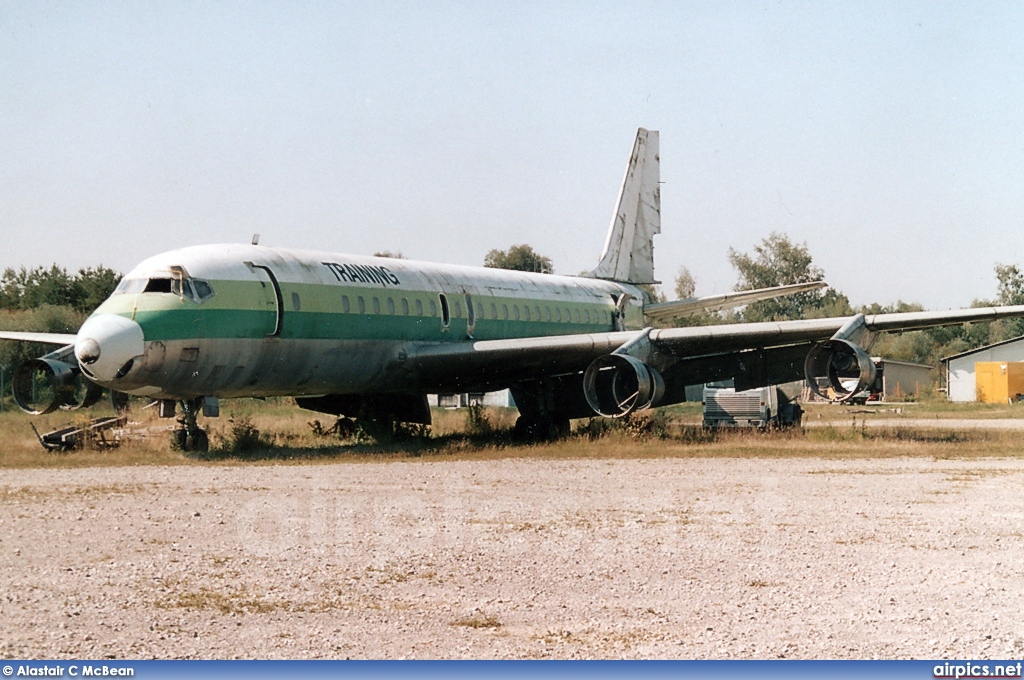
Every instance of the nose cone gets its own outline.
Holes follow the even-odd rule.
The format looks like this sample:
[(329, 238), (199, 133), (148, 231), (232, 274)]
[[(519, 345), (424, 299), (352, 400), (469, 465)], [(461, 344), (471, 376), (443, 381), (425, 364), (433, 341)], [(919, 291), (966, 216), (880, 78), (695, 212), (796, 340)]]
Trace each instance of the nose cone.
[(144, 337), (141, 327), (131, 319), (111, 314), (101, 314), (89, 318), (81, 328), (78, 333), (75, 345), (75, 354), (83, 371), (89, 376), (102, 383), (113, 382), (125, 376), (131, 369), (135, 359), (145, 352)]

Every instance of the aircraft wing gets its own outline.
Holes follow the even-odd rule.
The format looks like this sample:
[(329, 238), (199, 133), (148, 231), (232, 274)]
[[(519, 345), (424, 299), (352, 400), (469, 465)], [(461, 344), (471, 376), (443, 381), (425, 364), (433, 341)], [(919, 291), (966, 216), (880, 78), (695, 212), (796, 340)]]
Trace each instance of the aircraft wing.
[(642, 341), (649, 342), (648, 360), (663, 367), (667, 379), (674, 370), (687, 385), (731, 376), (750, 368), (757, 360), (772, 383), (803, 378), (803, 362), (813, 343), (826, 341), (860, 317), (868, 333), (905, 331), (1024, 316), (1024, 305), (931, 312), (898, 313), (816, 319), (629, 331), (408, 346), (392, 366), (403, 380), (417, 382), (427, 389), (455, 391), (496, 388), (513, 382), (584, 371), (593, 360)]
[(644, 306), (644, 315), (654, 321), (666, 321), (702, 313), (708, 313), (738, 307), (755, 302), (827, 287), (827, 282), (817, 281), (744, 291), (659, 303), (652, 303)]
[(16, 332), (0, 331), (0, 340), (9, 340), (48, 344), (65, 346), (75, 344), (77, 337), (75, 334), (65, 334), (30, 332)]

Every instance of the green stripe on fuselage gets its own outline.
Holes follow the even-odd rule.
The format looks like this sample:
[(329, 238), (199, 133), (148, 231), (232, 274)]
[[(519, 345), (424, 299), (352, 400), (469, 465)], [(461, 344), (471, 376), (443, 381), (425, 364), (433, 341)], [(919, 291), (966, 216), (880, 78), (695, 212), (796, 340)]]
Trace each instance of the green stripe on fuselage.
[[(282, 339), (322, 339), (459, 341), (467, 339), (466, 299), (462, 293), (446, 293), (451, 313), (449, 328), (442, 328), (438, 292), (395, 288), (385, 289), (358, 286), (307, 284), (282, 282), (283, 316)], [(216, 294), (201, 305), (173, 294), (153, 293), (114, 295), (96, 311), (134, 318), (142, 327), (147, 342), (198, 338), (260, 338), (274, 331), (276, 319), (273, 293), (257, 281), (209, 281)], [(612, 301), (603, 302), (473, 295), (475, 322), (472, 337), (479, 340), (560, 335), (612, 330)], [(364, 313), (359, 313), (359, 297), (363, 298)], [(347, 295), (349, 312), (344, 312), (344, 299)], [(529, 306), (530, 321), (524, 319)], [(422, 307), (423, 317), (415, 314)], [(432, 302), (435, 316), (430, 316)]]

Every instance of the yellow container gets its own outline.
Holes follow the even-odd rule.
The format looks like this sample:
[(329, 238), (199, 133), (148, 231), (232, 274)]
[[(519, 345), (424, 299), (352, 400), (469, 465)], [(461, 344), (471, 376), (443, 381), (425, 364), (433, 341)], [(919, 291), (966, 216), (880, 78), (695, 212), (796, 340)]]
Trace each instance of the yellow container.
[(1024, 362), (976, 362), (975, 367), (977, 401), (985, 403), (1008, 403), (1019, 400), (1024, 393)]

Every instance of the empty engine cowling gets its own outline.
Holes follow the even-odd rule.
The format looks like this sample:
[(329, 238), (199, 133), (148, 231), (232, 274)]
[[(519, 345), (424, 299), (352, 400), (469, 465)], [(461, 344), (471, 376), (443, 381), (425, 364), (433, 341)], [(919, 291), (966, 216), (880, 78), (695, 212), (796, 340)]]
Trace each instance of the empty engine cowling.
[(25, 362), (18, 366), (13, 375), (12, 390), (15, 401), (21, 409), (33, 415), (49, 413), (59, 408), (70, 410), (90, 406), (102, 398), (103, 388), (86, 379), (77, 367), (54, 359), (40, 358)]
[[(876, 369), (873, 360), (862, 348), (846, 340), (833, 338), (826, 344), (819, 344), (812, 348), (805, 360), (805, 374), (808, 384), (815, 393), (829, 401), (844, 402), (872, 386), (876, 378)], [(818, 382), (818, 378), (826, 378), (835, 396), (821, 393)]]
[(645, 409), (657, 404), (664, 393), (664, 381), (657, 371), (636, 358), (626, 355), (610, 354), (594, 360), (584, 374), (584, 394), (588, 404), (595, 412), (605, 417), (618, 418), (626, 416), (635, 411)]

